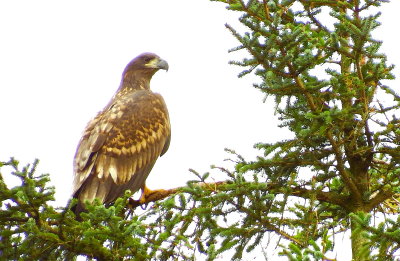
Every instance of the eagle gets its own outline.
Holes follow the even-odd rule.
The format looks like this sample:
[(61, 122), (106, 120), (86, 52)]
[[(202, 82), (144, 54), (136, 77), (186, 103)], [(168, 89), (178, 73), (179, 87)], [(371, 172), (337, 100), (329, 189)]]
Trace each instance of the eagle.
[(73, 198), (79, 200), (73, 209), (78, 219), (80, 213), (85, 210), (84, 201), (92, 202), (96, 198), (106, 205), (111, 204), (127, 190), (135, 192), (141, 189), (142, 193), (139, 202), (145, 203), (146, 197), (153, 192), (145, 186), (145, 182), (157, 159), (167, 151), (170, 143), (171, 131), (168, 111), (164, 100), (161, 95), (150, 90), (150, 82), (153, 75), (160, 69), (168, 70), (168, 63), (157, 55), (152, 53), (144, 53), (131, 60), (123, 72), (120, 86), (111, 100), (97, 116), (87, 124), (76, 150), (74, 162)]

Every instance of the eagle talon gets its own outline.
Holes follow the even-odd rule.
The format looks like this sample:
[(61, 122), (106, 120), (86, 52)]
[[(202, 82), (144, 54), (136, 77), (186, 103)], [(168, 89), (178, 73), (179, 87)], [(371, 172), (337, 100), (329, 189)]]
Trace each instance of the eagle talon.
[(144, 205), (145, 203), (146, 207), (149, 202), (150, 202), (153, 195), (161, 194), (165, 193), (166, 190), (162, 189), (154, 190), (149, 189), (148, 187), (144, 185), (144, 186), (142, 189), (142, 194), (139, 200), (140, 205)]
[(140, 206), (141, 205), (142, 205), (146, 203), (146, 200), (150, 194), (152, 194), (153, 191), (149, 189), (146, 185), (143, 185), (142, 190), (141, 188), (142, 192), (142, 193), (139, 199)]

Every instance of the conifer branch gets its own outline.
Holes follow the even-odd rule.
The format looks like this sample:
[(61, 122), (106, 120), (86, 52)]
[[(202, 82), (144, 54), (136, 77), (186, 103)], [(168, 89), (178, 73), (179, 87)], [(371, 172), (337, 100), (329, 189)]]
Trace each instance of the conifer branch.
[[(150, 194), (146, 197), (144, 202), (140, 202), (139, 200), (134, 200), (130, 198), (128, 203), (128, 207), (132, 209), (134, 209), (139, 206), (144, 205), (161, 200), (178, 193), (183, 192), (185, 187), (184, 186), (182, 187), (178, 187), (166, 190), (162, 189), (153, 190), (151, 194)], [(198, 186), (206, 189), (211, 191), (215, 191), (219, 189), (217, 187), (230, 183), (226, 181), (220, 181), (218, 182), (208, 183), (202, 182), (196, 183), (195, 186)]]
[[(274, 194), (285, 194), (289, 196), (300, 197), (306, 199), (312, 199), (314, 196), (319, 201), (343, 207), (345, 207), (348, 199), (347, 197), (340, 195), (334, 192), (325, 192), (320, 190), (316, 190), (308, 189), (298, 186), (288, 188), (276, 183), (268, 183), (262, 191), (268, 192)], [(141, 203), (139, 200), (135, 200), (129, 199), (129, 208), (134, 209), (139, 206), (162, 200), (168, 197), (176, 194), (185, 191), (185, 186), (165, 190), (161, 189), (155, 190), (145, 198), (145, 201)], [(213, 182), (209, 183), (203, 182), (196, 183), (195, 185), (200, 187), (211, 192), (225, 191), (224, 185), (225, 186), (233, 183), (230, 181), (220, 181), (218, 182)], [(248, 186), (250, 186), (252, 182), (248, 182)]]

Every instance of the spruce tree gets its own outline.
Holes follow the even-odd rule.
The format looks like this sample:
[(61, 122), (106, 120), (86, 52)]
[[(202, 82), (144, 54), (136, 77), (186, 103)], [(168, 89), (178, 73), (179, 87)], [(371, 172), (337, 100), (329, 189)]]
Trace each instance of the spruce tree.
[(382, 42), (372, 37), (372, 32), (379, 27), (379, 7), (384, 0), (346, 1), (334, 0), (218, 0), (226, 4), (228, 10), (242, 13), (239, 20), (244, 27), (240, 30), (227, 25), (228, 29), (240, 44), (232, 50), (247, 57), (231, 63), (245, 68), (239, 77), (254, 73), (261, 80), (253, 85), (276, 104), (276, 113), (281, 121), (281, 127), (292, 131), (292, 137), (273, 143), (259, 143), (255, 145), (262, 155), (251, 161), (231, 150), (227, 150), (235, 163), (233, 168), (215, 167), (214, 177), (192, 171), (195, 178), (184, 187), (172, 189), (148, 199), (153, 202), (145, 212), (135, 209), (137, 203), (131, 201), (130, 205), (133, 210), (125, 211), (129, 192), (109, 208), (94, 201), (79, 223), (70, 210), (74, 200), (66, 207), (55, 208), (51, 206), (55, 189), (47, 186), (48, 176), (35, 174), (36, 163), (22, 168), (15, 159), (0, 164), (1, 168), (12, 167), (11, 173), (21, 180), (20, 186), (9, 188), (0, 174), (0, 197), (1, 201), (0, 224), (0, 258), (11, 260), (29, 259), (48, 260), (70, 260), (80, 255), (95, 260), (192, 260), (204, 256), (210, 261), (222, 256), (237, 259), (243, 258), (246, 252), (260, 251), (270, 233), (278, 235), (280, 254), (291, 260), (334, 260), (332, 236), (351, 230), (351, 245), (353, 260), (397, 260), (400, 244), (400, 225), (398, 197), (400, 192), (399, 151), (400, 136), (398, 115), (400, 96), (388, 85), (394, 77), (391, 73), (393, 66), (386, 63), (386, 55), (378, 52)]
[[(399, 176), (398, 171), (399, 154), (398, 123), (397, 117), (399, 97), (393, 89), (385, 85), (382, 81), (393, 79), (392, 66), (386, 64), (386, 56), (378, 52), (382, 43), (372, 37), (372, 33), (380, 24), (378, 20), (380, 13), (375, 11), (384, 1), (223, 1), (230, 10), (243, 12), (240, 21), (247, 29), (242, 33), (227, 25), (232, 34), (241, 44), (231, 51), (247, 50), (249, 57), (232, 63), (246, 68), (240, 76), (254, 72), (262, 81), (254, 86), (274, 99), (282, 127), (287, 127), (295, 137), (272, 144), (260, 143), (255, 146), (264, 152), (264, 156), (255, 161), (250, 162), (243, 160), (236, 165), (236, 172), (242, 174), (253, 171), (257, 175), (256, 181), (268, 184), (267, 192), (275, 197), (264, 218), (277, 229), (287, 226), (294, 234), (290, 251), (296, 253), (302, 248), (334, 231), (351, 230), (352, 255), (355, 260), (369, 260), (371, 255), (370, 235), (367, 229), (372, 214), (398, 213)], [(391, 228), (394, 224), (387, 217), (386, 221)], [(293, 257), (293, 253), (285, 250), (286, 255)]]

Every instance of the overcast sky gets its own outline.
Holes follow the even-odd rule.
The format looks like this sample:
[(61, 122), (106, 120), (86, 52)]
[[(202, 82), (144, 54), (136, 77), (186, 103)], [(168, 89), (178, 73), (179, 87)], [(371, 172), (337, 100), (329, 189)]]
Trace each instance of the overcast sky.
[[(146, 183), (151, 188), (170, 188), (183, 185), (194, 176), (187, 171), (192, 168), (201, 172), (208, 171), (211, 164), (222, 164), (227, 155), (223, 148), (228, 147), (250, 158), (258, 154), (252, 147), (255, 142), (270, 142), (287, 138), (290, 133), (277, 127), (278, 122), (273, 114), (271, 101), (262, 103), (264, 95), (250, 86), (258, 79), (253, 77), (237, 78), (240, 68), (228, 65), (228, 61), (239, 56), (227, 53), (228, 48), (237, 47), (237, 42), (225, 28), (224, 23), (236, 24), (238, 14), (225, 10), (225, 5), (204, 0), (136, 1), (58, 1), (22, 1), (0, 1), (0, 161), (6, 161), (12, 155), (25, 164), (40, 158), (39, 172), (51, 174), (52, 183), (56, 188), (58, 205), (63, 205), (70, 198), (72, 179), (72, 161), (81, 134), (88, 121), (105, 106), (118, 87), (123, 69), (132, 58), (145, 51), (153, 52), (169, 62), (169, 72), (160, 71), (154, 77), (151, 85), (153, 90), (162, 94), (169, 109), (172, 128), (172, 139), (169, 151), (158, 160)], [(375, 35), (384, 42), (382, 51), (388, 55), (389, 63), (399, 64), (400, 54), (397, 41), (399, 0), (382, 7), (382, 19), (383, 25)], [(394, 71), (399, 75), (399, 68)]]

